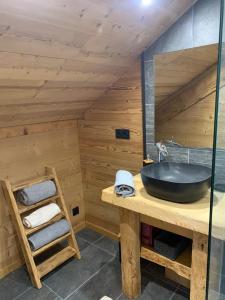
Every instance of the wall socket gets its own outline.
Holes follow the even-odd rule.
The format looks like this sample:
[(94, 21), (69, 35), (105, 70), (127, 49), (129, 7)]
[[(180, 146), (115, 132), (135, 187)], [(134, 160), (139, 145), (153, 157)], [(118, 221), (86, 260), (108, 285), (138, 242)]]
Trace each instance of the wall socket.
[(79, 214), (79, 207), (77, 206), (78, 207), (72, 208), (72, 215), (74, 216)]

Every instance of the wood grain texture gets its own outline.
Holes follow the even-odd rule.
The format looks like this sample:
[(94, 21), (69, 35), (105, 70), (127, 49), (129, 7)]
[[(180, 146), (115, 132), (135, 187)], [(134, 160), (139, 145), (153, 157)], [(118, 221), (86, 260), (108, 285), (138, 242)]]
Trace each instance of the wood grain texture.
[(172, 260), (155, 252), (153, 248), (150, 248), (143, 246), (141, 248), (141, 257), (150, 261), (157, 264), (174, 271), (177, 274), (189, 280), (191, 279), (191, 249), (187, 248), (180, 254), (176, 260)]
[(24, 257), (29, 275), (32, 283), (36, 288), (40, 289), (42, 286), (37, 268), (36, 267), (35, 263), (29, 243), (25, 233), (25, 229), (21, 218), (18, 212), (15, 196), (13, 193), (9, 180), (1, 180), (1, 185), (5, 199), (8, 201), (8, 204), (10, 208), (10, 212), (13, 224), (16, 231), (18, 240), (19, 240), (21, 249), (23, 253), (23, 257)]
[(196, 147), (211, 148), (213, 140), (214, 122), (215, 101), (216, 93), (217, 64), (212, 66), (189, 82), (178, 91), (165, 99), (160, 101), (156, 108), (156, 140), (170, 140), (173, 138), (178, 143), (188, 147)]
[(59, 266), (67, 260), (72, 257), (75, 256), (76, 251), (72, 247), (68, 246), (56, 254), (50, 257), (49, 259), (42, 263), (38, 265), (38, 271), (40, 275), (40, 277), (42, 277), (44, 276), (54, 269)]
[(200, 300), (204, 300), (206, 296), (206, 286), (207, 268), (208, 246), (208, 236), (197, 233), (194, 233), (193, 236), (192, 257), (191, 278), (191, 289), (190, 300), (194, 300), (198, 299)]
[[(44, 171), (48, 180), (53, 180), (55, 184), (57, 192), (57, 203), (61, 209), (62, 214), (67, 221), (70, 226), (70, 230), (66, 234), (43, 246), (34, 251), (30, 247), (27, 235), (27, 231), (23, 223), (23, 218), (19, 209), (15, 195), (16, 195), (14, 191), (18, 191), (18, 189), (14, 189), (9, 180), (2, 180), (1, 183), (4, 194), (5, 199), (7, 199), (11, 212), (11, 217), (13, 221), (17, 236), (20, 242), (20, 246), (23, 252), (24, 259), (32, 282), (34, 286), (39, 289), (42, 287), (41, 277), (45, 275), (56, 267), (61, 263), (65, 262), (69, 257), (74, 256), (80, 260), (80, 253), (74, 234), (73, 229), (71, 225), (69, 214), (68, 214), (64, 198), (55, 169), (55, 168), (47, 166)], [(42, 267), (40, 271), (37, 264), (33, 258), (48, 249), (64, 240), (68, 240), (69, 247), (66, 247), (68, 251), (66, 257), (61, 251), (58, 255), (53, 257), (54, 264), (50, 258), (41, 263)], [(25, 188), (30, 186), (34, 184), (34, 182), (44, 182), (46, 179), (42, 176), (34, 181), (33, 177), (30, 181), (24, 182), (20, 184), (20, 187)], [(55, 203), (54, 197), (51, 201), (51, 203)], [(37, 208), (41, 204), (36, 204)], [(35, 207), (35, 204), (31, 206)], [(38, 227), (34, 229), (38, 230)], [(71, 248), (73, 251), (71, 254)]]
[(139, 1), (132, 1), (128, 0), (122, 1), (86, 0), (66, 1), (43, 1), (13, 0), (9, 1), (3, 0), (0, 4), (0, 127), (4, 127), (53, 121), (77, 119), (82, 118), (84, 111), (124, 74), (148, 45), (153, 42), (167, 29), (193, 4), (196, 0), (160, 0), (147, 7), (142, 7)]
[(85, 223), (86, 227), (91, 229), (110, 238), (115, 240), (119, 240), (120, 238), (120, 232), (119, 225), (111, 224), (107, 221), (100, 219), (97, 218), (92, 216), (86, 215), (85, 218)]
[(167, 268), (165, 268), (165, 278), (166, 278), (172, 281), (177, 283), (182, 286), (187, 287), (185, 288), (190, 289), (190, 280), (183, 278), (185, 277), (180, 276), (175, 272)]
[(134, 299), (138, 297), (141, 293), (141, 280), (140, 257), (140, 225), (139, 214), (133, 212), (129, 210), (124, 209), (120, 209), (120, 230), (121, 238), (120, 236), (121, 250), (121, 263), (122, 279), (123, 293), (130, 299)]
[[(113, 186), (109, 187), (102, 191), (102, 196), (101, 198), (104, 203), (110, 204), (116, 207), (128, 209), (151, 218), (160, 220), (161, 222), (165, 222), (185, 229), (184, 233), (185, 237), (189, 231), (197, 232), (208, 235), (209, 223), (210, 194), (206, 195), (205, 197), (194, 203), (190, 203), (185, 205), (162, 200), (152, 196), (147, 193), (143, 185), (140, 174), (135, 177), (136, 195), (132, 199), (124, 198), (123, 201), (115, 195)], [(223, 217), (222, 218), (225, 205), (224, 198), (225, 194), (220, 192), (215, 193), (216, 202), (214, 209), (214, 236), (221, 239), (224, 238), (224, 233), (225, 221)]]
[[(29, 179), (36, 176), (41, 176), (45, 166), (50, 165), (56, 167), (57, 172), (64, 195), (65, 200), (68, 211), (70, 212), (72, 207), (80, 206), (80, 214), (74, 217), (71, 216), (72, 225), (75, 227), (84, 222), (84, 209), (80, 160), (78, 136), (77, 121), (69, 121), (56, 124), (45, 124), (28, 125), (23, 127), (14, 127), (15, 131), (13, 133), (13, 128), (7, 128), (0, 130), (4, 133), (0, 141), (0, 160), (1, 178), (8, 179), (15, 184), (21, 181)], [(0, 277), (19, 266), (22, 262), (20, 250), (9, 213), (8, 205), (3, 195), (2, 190), (0, 190), (0, 236), (1, 244), (0, 267)]]
[[(80, 133), (81, 161), (83, 178), (84, 196), (87, 216), (95, 216), (96, 220), (100, 219), (116, 226), (119, 224), (119, 217), (118, 210), (101, 202), (101, 190), (114, 183), (116, 170), (125, 169), (130, 171), (135, 174), (139, 171), (142, 165), (143, 153), (142, 128), (142, 111), (140, 79), (140, 67), (138, 63), (129, 73), (112, 86), (109, 92), (95, 103), (91, 108), (86, 111), (84, 120), (80, 122)], [(115, 138), (115, 128), (126, 128), (130, 129), (130, 140), (119, 140)]]
[(170, 232), (175, 233), (175, 234), (183, 236), (192, 240), (193, 234), (192, 230), (182, 228), (168, 222), (163, 221), (159, 219), (156, 219), (142, 214), (141, 213), (140, 218), (141, 223), (144, 223), (161, 229)]

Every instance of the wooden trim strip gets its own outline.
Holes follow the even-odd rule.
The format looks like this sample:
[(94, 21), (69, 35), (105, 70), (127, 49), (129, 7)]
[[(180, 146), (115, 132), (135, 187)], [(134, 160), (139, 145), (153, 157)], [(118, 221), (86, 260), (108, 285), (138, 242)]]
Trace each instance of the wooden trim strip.
[[(174, 261), (161, 255), (157, 253), (152, 249), (147, 247), (142, 246), (141, 249), (141, 257), (152, 262), (160, 265), (174, 271), (175, 272), (179, 275), (189, 280), (191, 279), (191, 267), (189, 262), (191, 259), (191, 250), (192, 249), (188, 248), (180, 255), (176, 261)], [(184, 265), (186, 264), (188, 260), (188, 265)]]

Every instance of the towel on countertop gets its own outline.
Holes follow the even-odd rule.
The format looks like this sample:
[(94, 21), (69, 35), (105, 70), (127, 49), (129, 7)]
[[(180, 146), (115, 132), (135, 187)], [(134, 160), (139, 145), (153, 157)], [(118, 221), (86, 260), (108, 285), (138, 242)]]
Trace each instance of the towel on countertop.
[(59, 207), (56, 203), (51, 203), (51, 204), (44, 206), (34, 211), (34, 212), (23, 218), (23, 224), (28, 228), (33, 228), (41, 225), (49, 221), (61, 212), (59, 211), (61, 211)]
[(17, 192), (16, 198), (22, 203), (27, 206), (32, 205), (43, 200), (53, 196), (56, 194), (56, 187), (54, 182), (50, 180), (48, 180), (43, 182), (35, 184), (29, 187), (27, 187)]
[(119, 170), (116, 174), (115, 187), (115, 191), (116, 195), (124, 197), (130, 197), (135, 195), (135, 188), (134, 183), (133, 176), (130, 172), (123, 170)]
[(67, 220), (63, 219), (59, 221), (58, 221), (51, 225), (29, 236), (28, 239), (32, 251), (34, 251), (42, 247), (60, 237), (64, 235), (70, 231), (70, 225)]

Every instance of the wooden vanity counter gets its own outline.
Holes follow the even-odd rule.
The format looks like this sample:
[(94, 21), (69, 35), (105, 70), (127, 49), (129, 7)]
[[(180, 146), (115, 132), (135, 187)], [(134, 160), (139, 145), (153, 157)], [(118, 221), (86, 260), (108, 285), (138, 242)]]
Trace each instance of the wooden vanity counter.
[[(167, 201), (156, 198), (150, 195), (145, 191), (140, 174), (135, 176), (136, 195), (134, 197), (122, 198), (115, 195), (113, 186), (107, 188), (102, 191), (102, 201), (120, 208), (120, 223), (122, 270), (122, 276), (123, 292), (128, 298), (133, 299), (137, 297), (141, 292), (140, 257), (144, 258), (161, 265), (175, 272), (179, 275), (191, 281), (191, 300), (201, 300), (205, 299), (205, 292), (206, 280), (209, 220), (210, 194), (195, 203), (185, 204), (180, 204)], [(175, 262), (156, 253), (153, 249), (141, 245), (140, 240), (140, 223), (143, 222), (151, 225), (192, 239), (192, 248), (181, 254)], [(213, 216), (213, 236), (221, 239), (225, 239), (225, 219), (223, 214), (225, 210), (224, 194), (216, 193), (217, 198), (215, 202)]]

